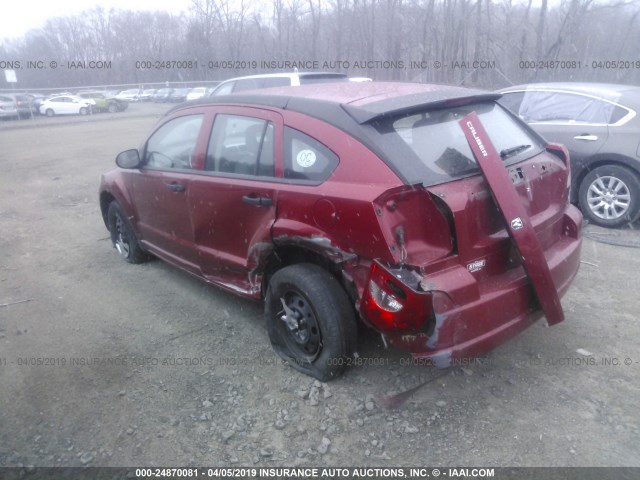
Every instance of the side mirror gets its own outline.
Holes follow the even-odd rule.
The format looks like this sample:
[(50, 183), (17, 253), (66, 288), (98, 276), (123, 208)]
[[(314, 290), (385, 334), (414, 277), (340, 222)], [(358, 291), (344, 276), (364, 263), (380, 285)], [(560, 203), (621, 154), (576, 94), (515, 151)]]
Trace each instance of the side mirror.
[(139, 167), (141, 163), (139, 153), (137, 149), (131, 149), (122, 152), (117, 155), (116, 160), (116, 165), (121, 168), (126, 169), (134, 169)]

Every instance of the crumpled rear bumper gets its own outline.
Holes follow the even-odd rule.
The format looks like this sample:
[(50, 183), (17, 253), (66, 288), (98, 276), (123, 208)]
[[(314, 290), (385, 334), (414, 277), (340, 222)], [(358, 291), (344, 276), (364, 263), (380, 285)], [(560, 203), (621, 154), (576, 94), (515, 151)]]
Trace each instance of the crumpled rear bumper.
[[(483, 355), (513, 337), (543, 316), (524, 268), (520, 266), (502, 274), (477, 281), (478, 297), (472, 301), (461, 305), (455, 304), (446, 287), (446, 280), (430, 279), (440, 288), (432, 293), (435, 324), (432, 332), (407, 335), (387, 333), (386, 337), (392, 345), (411, 352), (414, 357), (442, 368), (467, 363), (469, 358)], [(564, 295), (578, 271), (580, 260), (582, 214), (570, 204), (565, 211), (563, 221), (563, 235), (552, 245), (547, 247), (544, 252), (555, 286), (560, 296)], [(458, 278), (470, 278), (466, 268), (461, 264)], [(456, 279), (456, 274), (450, 271), (446, 273), (447, 279)], [(454, 290), (457, 285), (450, 285)]]

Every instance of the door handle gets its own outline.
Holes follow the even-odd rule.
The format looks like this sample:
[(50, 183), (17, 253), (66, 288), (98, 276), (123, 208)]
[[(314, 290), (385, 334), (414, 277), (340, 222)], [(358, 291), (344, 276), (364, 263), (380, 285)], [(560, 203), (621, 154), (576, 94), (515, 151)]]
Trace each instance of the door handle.
[(261, 197), (254, 194), (249, 195), (244, 195), (242, 198), (243, 202), (246, 204), (258, 206), (271, 206), (273, 203), (270, 197)]
[(575, 136), (574, 139), (579, 140), (593, 141), (597, 141), (598, 140), (598, 136), (597, 135), (583, 134), (581, 135)]
[(176, 183), (169, 183), (171, 184), (167, 184), (167, 188), (175, 192), (184, 192), (186, 189), (187, 188), (183, 185)]

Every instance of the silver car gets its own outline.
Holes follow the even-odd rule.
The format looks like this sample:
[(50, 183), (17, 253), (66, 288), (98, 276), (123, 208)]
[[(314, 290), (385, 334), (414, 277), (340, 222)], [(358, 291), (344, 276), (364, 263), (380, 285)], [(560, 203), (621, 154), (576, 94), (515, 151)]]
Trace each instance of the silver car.
[(19, 114), (15, 100), (12, 96), (0, 94), (0, 119), (13, 118), (18, 118)]
[(521, 85), (507, 88), (500, 91), (504, 96), (498, 101), (525, 121), (538, 133), (548, 141), (563, 144), (570, 150), (572, 174), (572, 202), (578, 204), (589, 222), (606, 227), (619, 227), (636, 219), (640, 212), (640, 118), (637, 113), (640, 109), (640, 87), (610, 84), (582, 83), (547, 83)]

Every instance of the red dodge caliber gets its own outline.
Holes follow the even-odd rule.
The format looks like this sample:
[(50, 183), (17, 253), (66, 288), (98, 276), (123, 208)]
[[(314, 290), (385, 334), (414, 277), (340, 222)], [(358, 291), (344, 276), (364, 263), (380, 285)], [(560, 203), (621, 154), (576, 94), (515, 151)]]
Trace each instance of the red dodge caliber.
[(581, 213), (568, 202), (570, 176), (567, 150), (548, 143), (497, 103), (498, 94), (444, 86), (373, 82), (328, 84), (271, 89), (203, 99), (181, 105), (168, 112), (139, 149), (122, 152), (116, 159), (118, 168), (103, 175), (99, 192), (102, 215), (118, 254), (131, 264), (156, 256), (200, 278), (245, 297), (263, 300), (270, 339), (275, 351), (297, 369), (324, 381), (340, 375), (357, 345), (357, 320), (377, 330), (387, 342), (443, 368), (459, 360), (485, 353), (520, 332), (544, 314), (551, 325), (564, 319), (559, 297), (567, 290), (579, 267)]

